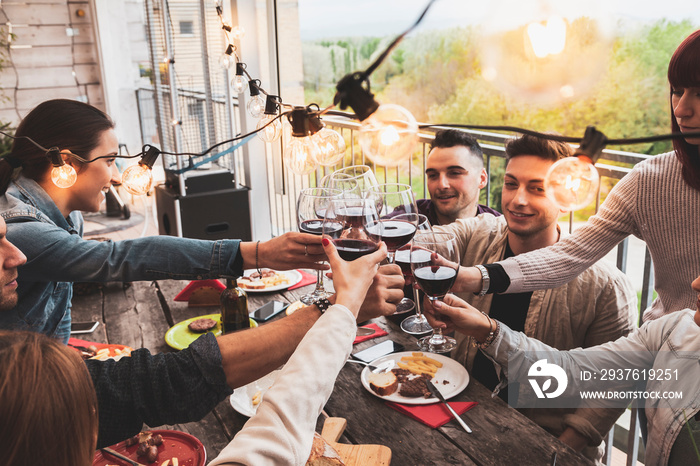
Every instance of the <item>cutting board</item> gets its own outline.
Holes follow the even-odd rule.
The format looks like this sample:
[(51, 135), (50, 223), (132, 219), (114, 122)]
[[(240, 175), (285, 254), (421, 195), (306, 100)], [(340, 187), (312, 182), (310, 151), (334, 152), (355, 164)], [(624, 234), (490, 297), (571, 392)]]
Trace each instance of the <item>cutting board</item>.
[(392, 452), (389, 447), (381, 445), (355, 445), (338, 443), (338, 440), (344, 431), (347, 425), (347, 420), (339, 417), (330, 417), (325, 420), (321, 435), (338, 453), (347, 466), (390, 466)]

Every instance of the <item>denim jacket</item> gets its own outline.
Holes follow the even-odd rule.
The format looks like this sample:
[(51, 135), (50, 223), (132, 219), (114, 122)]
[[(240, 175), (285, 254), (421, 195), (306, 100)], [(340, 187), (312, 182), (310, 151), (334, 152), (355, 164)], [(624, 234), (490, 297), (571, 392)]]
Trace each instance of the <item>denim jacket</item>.
[(130, 240), (102, 242), (82, 239), (83, 219), (80, 212), (74, 211), (66, 218), (39, 184), (21, 176), (11, 184), (5, 196), (0, 197), (0, 212), (7, 224), (7, 238), (27, 256), (27, 263), (18, 269), (18, 305), (12, 310), (0, 313), (0, 328), (29, 330), (39, 332), (67, 341), (69, 337), (72, 285), (74, 281), (96, 282), (171, 279), (184, 279), (188, 280), (216, 278), (222, 275), (240, 275), (242, 271), (242, 259), (238, 253), (239, 240), (206, 241), (165, 236), (146, 237)]
[[(700, 411), (700, 328), (694, 321), (695, 311), (687, 309), (669, 314), (645, 324), (629, 336), (595, 347), (551, 354), (554, 363), (562, 367), (570, 379), (583, 370), (592, 370), (596, 368), (651, 369), (658, 373), (666, 370), (677, 371), (669, 380), (649, 380), (646, 385), (647, 392), (662, 392), (669, 391), (682, 393), (682, 399), (667, 399), (649, 398), (644, 401), (647, 419), (648, 432), (645, 465), (667, 465), (672, 447), (680, 431), (689, 419)], [(504, 382), (527, 379), (529, 368), (535, 363), (533, 351), (557, 351), (537, 340), (529, 338), (502, 325), (501, 330), (491, 345), (483, 351), (500, 367)], [(620, 390), (631, 389), (637, 384), (634, 380), (621, 378), (615, 388)], [(563, 395), (574, 395), (578, 387), (570, 383)], [(588, 421), (596, 428), (600, 420), (592, 416)]]

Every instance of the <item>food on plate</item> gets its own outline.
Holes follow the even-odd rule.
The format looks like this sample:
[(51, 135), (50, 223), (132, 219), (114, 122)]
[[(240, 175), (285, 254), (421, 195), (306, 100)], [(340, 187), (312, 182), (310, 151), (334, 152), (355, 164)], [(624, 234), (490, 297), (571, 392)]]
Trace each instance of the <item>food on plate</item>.
[(170, 459), (168, 459), (163, 462), (160, 466), (179, 466), (179, 461), (177, 457), (173, 457)]
[(251, 402), (253, 406), (257, 406), (262, 400), (262, 393), (259, 389), (254, 395), (251, 400)]
[(163, 437), (159, 434), (154, 434), (148, 431), (144, 431), (130, 438), (125, 441), (125, 445), (128, 447), (138, 444), (136, 452), (137, 457), (145, 457), (148, 462), (151, 463), (155, 462), (158, 458), (158, 446), (163, 443)]
[(113, 347), (107, 347), (99, 349), (94, 353), (96, 354), (88, 359), (95, 359), (104, 361), (109, 359), (118, 360), (124, 357), (129, 357), (133, 349), (129, 347), (125, 346), (121, 348)]
[(427, 356), (420, 352), (413, 352), (411, 357), (405, 356), (397, 364), (401, 369), (405, 369), (417, 375), (427, 374), (433, 377), (439, 368), (443, 367), (443, 364)]
[(378, 374), (370, 372), (368, 379), (369, 384), (371, 389), (381, 396), (387, 396), (396, 392), (399, 386), (399, 382), (394, 372), (387, 372)]
[(239, 287), (252, 290), (259, 290), (290, 283), (289, 278), (284, 274), (268, 269), (262, 269), (260, 273), (254, 272), (248, 276), (242, 277), (237, 281)]
[(429, 375), (423, 374), (421, 375), (401, 383), (400, 387), (399, 394), (405, 397), (417, 398), (418, 397), (430, 398), (432, 396), (426, 384), (427, 383), (431, 383), (430, 381), (432, 377)]
[(317, 433), (315, 433), (310, 456), (306, 463), (306, 466), (341, 466), (345, 465), (337, 451)]
[(208, 331), (215, 327), (218, 324), (215, 320), (207, 318), (201, 318), (193, 321), (188, 324), (189, 330), (196, 333), (203, 333)]

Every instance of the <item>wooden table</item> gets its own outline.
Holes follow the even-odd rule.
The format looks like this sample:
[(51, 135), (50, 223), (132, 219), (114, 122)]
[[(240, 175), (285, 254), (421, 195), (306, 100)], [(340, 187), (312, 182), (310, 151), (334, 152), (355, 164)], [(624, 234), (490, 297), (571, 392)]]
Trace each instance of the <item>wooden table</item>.
[[(553, 452), (557, 452), (557, 465), (592, 464), (498, 398), (492, 398), (490, 392), (477, 381), (471, 380), (468, 387), (452, 401), (478, 401), (478, 405), (463, 415), (464, 420), (473, 429), (473, 434), (466, 434), (454, 419), (438, 429), (432, 429), (386, 406), (383, 401), (367, 392), (360, 382), (361, 366), (347, 363), (339, 375), (332, 395), (325, 408), (326, 415), (346, 418), (349, 424), (340, 442), (360, 444), (384, 444), (392, 449), (392, 465), (495, 465), (499, 464), (550, 465)], [(167, 281), (106, 284), (92, 294), (73, 296), (73, 321), (97, 320), (103, 323), (94, 333), (76, 337), (102, 343), (120, 343), (136, 348), (146, 347), (154, 353), (172, 351), (164, 342), (164, 334), (173, 324), (194, 316), (218, 312), (218, 308), (189, 308), (186, 303), (174, 302), (173, 297), (189, 282)], [(208, 458), (212, 460), (243, 426), (247, 418), (233, 410), (227, 398), (201, 421), (173, 426), (150, 426), (185, 431), (200, 439), (206, 448)], [(354, 352), (390, 338), (403, 344), (407, 351), (417, 349), (415, 338), (402, 332), (398, 326), (383, 317), (374, 320), (390, 334), (358, 344)], [(275, 293), (249, 294), (249, 310), (254, 309), (272, 299), (292, 302), (311, 290), (311, 286), (295, 290)], [(319, 431), (323, 423), (323, 415), (316, 424)]]

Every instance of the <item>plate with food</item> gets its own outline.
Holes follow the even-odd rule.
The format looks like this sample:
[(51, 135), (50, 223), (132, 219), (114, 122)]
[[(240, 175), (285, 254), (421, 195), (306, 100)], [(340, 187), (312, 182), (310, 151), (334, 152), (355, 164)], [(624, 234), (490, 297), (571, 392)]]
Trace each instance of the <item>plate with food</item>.
[[(196, 437), (184, 432), (169, 430), (154, 430), (141, 432), (133, 437), (108, 447), (112, 450), (142, 464), (149, 464), (173, 466), (204, 466), (206, 462), (206, 451), (202, 443)], [(92, 466), (105, 466), (119, 464), (124, 464), (124, 460), (119, 459), (106, 452), (99, 450), (95, 452)]]
[(251, 417), (255, 414), (266, 392), (273, 384), (281, 370), (277, 369), (257, 380), (242, 387), (236, 388), (230, 398), (230, 402), (233, 408), (238, 412), (246, 416)]
[(238, 286), (248, 292), (268, 292), (284, 290), (298, 283), (302, 280), (302, 274), (297, 270), (281, 271), (277, 271), (269, 269), (261, 269), (261, 274), (255, 269), (244, 270), (244, 276), (239, 278), (237, 281)]
[[(210, 332), (219, 337), (222, 333), (221, 317), (220, 313), (215, 313), (191, 318), (180, 322), (176, 324), (167, 331), (165, 335), (165, 342), (171, 347), (178, 350), (186, 348), (193, 342), (203, 334)], [(251, 328), (258, 326), (257, 322), (250, 318), (250, 324)]]
[(78, 351), (83, 359), (95, 359), (104, 361), (109, 359), (118, 360), (124, 357), (129, 357), (134, 349), (126, 345), (116, 344), (107, 344), (90, 342), (73, 338), (68, 341), (68, 346)]
[(388, 361), (394, 361), (394, 368), (390, 371), (378, 374), (372, 373), (366, 366), (361, 373), (361, 381), (366, 390), (372, 394), (385, 400), (398, 403), (418, 405), (431, 404), (440, 401), (431, 395), (425, 383), (426, 379), (437, 387), (447, 400), (461, 393), (467, 387), (470, 378), (466, 368), (456, 361), (448, 357), (432, 353), (425, 354), (420, 352), (399, 352), (380, 357), (370, 363), (375, 366)]

